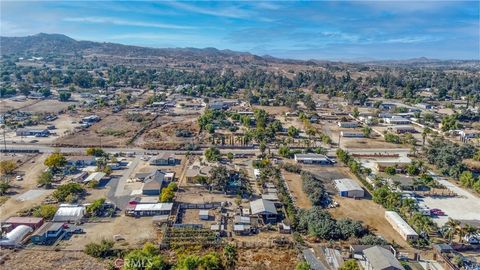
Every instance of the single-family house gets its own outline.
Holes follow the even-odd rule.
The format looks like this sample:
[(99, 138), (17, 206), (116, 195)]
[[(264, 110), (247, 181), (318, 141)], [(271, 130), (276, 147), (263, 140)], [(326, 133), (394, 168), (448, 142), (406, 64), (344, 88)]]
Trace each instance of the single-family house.
[(47, 222), (35, 232), (33, 234), (31, 237), (31, 241), (35, 244), (40, 245), (50, 245), (52, 244), (59, 239), (59, 237), (63, 235), (65, 231), (64, 224), (65, 223), (59, 222)]
[(271, 223), (276, 222), (278, 213), (276, 210), (275, 204), (273, 202), (266, 200), (262, 199), (258, 199), (250, 202), (251, 214), (253, 215), (257, 215), (262, 218), (263, 218), (264, 222), (269, 223)]
[(177, 160), (174, 153), (162, 152), (160, 155), (152, 157), (149, 162), (151, 164), (149, 165), (162, 166), (173, 166), (178, 164), (178, 158)]
[(333, 165), (333, 161), (324, 155), (318, 154), (309, 153), (307, 154), (295, 154), (294, 159), (297, 163), (311, 164), (328, 165)]
[(378, 246), (374, 246), (363, 251), (364, 256), (365, 260), (365, 270), (404, 270), (404, 268), (393, 254), (388, 250), (382, 247)]

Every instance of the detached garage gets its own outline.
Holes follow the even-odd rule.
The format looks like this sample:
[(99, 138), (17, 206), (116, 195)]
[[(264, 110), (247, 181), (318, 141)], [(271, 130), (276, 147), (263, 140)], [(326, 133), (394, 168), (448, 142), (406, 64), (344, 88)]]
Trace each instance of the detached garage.
[(364, 197), (364, 191), (360, 185), (355, 181), (352, 179), (344, 178), (346, 179), (340, 179), (334, 180), (335, 185), (338, 191), (340, 196), (345, 197), (356, 198), (360, 198)]

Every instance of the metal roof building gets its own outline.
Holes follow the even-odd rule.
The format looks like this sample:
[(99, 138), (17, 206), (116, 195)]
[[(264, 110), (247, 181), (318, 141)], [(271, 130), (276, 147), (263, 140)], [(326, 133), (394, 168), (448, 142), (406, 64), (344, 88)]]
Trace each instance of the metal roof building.
[(276, 208), (273, 202), (267, 200), (261, 199), (260, 199), (250, 202), (250, 206), (253, 215), (261, 214), (265, 214), (265, 213), (269, 214), (273, 214), (276, 215), (277, 213)]
[(366, 265), (365, 270), (404, 270), (404, 268), (391, 252), (386, 249), (379, 246), (374, 246), (363, 251), (364, 256), (366, 261)]
[(84, 217), (86, 211), (85, 207), (80, 205), (76, 205), (62, 204), (57, 211), (54, 216), (52, 220), (52, 221), (57, 222), (76, 222), (80, 220)]
[(387, 220), (396, 231), (401, 235), (404, 240), (414, 240), (418, 239), (418, 235), (414, 229), (406, 222), (402, 219), (398, 213), (394, 211), (386, 211), (385, 213), (385, 217)]
[(20, 245), (22, 240), (30, 233), (34, 231), (31, 227), (24, 225), (20, 225), (11, 231), (11, 232), (7, 233), (6, 237), (1, 239), (0, 242), (0, 246), (16, 246)]
[(312, 164), (328, 165), (332, 165), (333, 163), (329, 158), (324, 155), (309, 153), (307, 154), (295, 154), (294, 158), (297, 163)]
[(339, 195), (343, 197), (360, 198), (364, 197), (364, 191), (360, 185), (355, 181), (352, 179), (345, 178), (343, 179), (338, 179), (334, 180), (335, 185), (338, 191), (339, 191)]

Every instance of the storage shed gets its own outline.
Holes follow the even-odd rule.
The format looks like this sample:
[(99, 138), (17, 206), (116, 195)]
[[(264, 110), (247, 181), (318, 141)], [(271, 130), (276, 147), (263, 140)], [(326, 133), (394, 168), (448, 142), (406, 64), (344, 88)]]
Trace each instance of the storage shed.
[(344, 179), (340, 179), (334, 180), (335, 185), (338, 191), (340, 196), (345, 197), (356, 198), (360, 198), (364, 197), (364, 191), (360, 185), (355, 181), (351, 179), (345, 178)]
[(0, 242), (0, 246), (7, 247), (15, 247), (21, 245), (22, 240), (30, 233), (34, 231), (33, 230), (32, 228), (26, 225), (20, 225), (11, 231), (11, 232), (7, 233), (6, 237), (1, 239)]
[(76, 205), (62, 204), (57, 211), (54, 216), (52, 220), (52, 221), (57, 222), (69, 222), (74, 223), (80, 221), (84, 216), (86, 211), (85, 207), (80, 205)]
[(31, 217), (10, 217), (10, 218), (6, 220), (3, 224), (8, 224), (12, 225), (10, 229), (13, 229), (21, 225), (25, 225), (30, 227), (34, 230), (35, 230), (39, 228), (43, 225), (44, 221), (44, 219), (43, 218)]
[(418, 235), (414, 229), (406, 222), (402, 219), (398, 213), (394, 211), (386, 211), (385, 213), (385, 217), (390, 224), (402, 237), (406, 241), (418, 239)]
[(202, 220), (209, 220), (209, 211), (207, 210), (203, 210), (203, 209), (199, 211), (199, 218)]

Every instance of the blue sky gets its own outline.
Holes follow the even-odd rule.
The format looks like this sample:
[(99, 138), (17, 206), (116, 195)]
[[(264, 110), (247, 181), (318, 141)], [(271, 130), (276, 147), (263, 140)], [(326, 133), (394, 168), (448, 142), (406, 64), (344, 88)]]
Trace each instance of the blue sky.
[(65, 34), (75, 39), (111, 42), (152, 47), (212, 47), (250, 52), (260, 55), (268, 54), (273, 56), (300, 59), (323, 59), (334, 60), (357, 59), (404, 59), (418, 57), (445, 59), (480, 59), (480, 9), (478, 1), (354, 1), (288, 1), (194, 2), (86, 1), (34, 1), (26, 2), (1, 0), (1, 36), (24, 36), (41, 32)]

